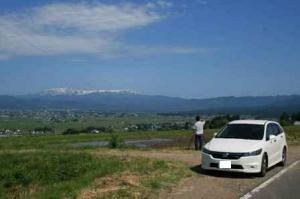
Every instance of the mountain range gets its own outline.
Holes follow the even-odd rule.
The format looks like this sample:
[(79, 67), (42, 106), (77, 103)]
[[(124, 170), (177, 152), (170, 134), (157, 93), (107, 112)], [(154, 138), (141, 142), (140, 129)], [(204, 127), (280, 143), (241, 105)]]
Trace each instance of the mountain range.
[(251, 113), (266, 115), (270, 114), (272, 115), (277, 114), (283, 111), (292, 112), (300, 111), (300, 95), (257, 96), (236, 97), (232, 96), (203, 99), (188, 99), (176, 97), (161, 96), (159, 95), (154, 96), (141, 94), (127, 90), (104, 90), (90, 89), (90, 90), (66, 88), (51, 88), (36, 94), (12, 96), (4, 95), (0, 95), (0, 109), (5, 110), (71, 110), (92, 111), (115, 112), (155, 112), (159, 113), (182, 112), (223, 113), (234, 113), (253, 114)]

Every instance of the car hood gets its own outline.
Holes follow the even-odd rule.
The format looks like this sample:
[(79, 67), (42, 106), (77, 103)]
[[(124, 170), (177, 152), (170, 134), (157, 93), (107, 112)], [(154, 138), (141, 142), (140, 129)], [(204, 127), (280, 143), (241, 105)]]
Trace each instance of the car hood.
[(227, 139), (219, 138), (213, 138), (209, 143), (205, 145), (205, 149), (206, 148), (211, 151), (226, 152), (251, 152), (259, 149), (262, 148), (262, 140), (255, 140), (235, 139), (231, 139), (225, 138)]

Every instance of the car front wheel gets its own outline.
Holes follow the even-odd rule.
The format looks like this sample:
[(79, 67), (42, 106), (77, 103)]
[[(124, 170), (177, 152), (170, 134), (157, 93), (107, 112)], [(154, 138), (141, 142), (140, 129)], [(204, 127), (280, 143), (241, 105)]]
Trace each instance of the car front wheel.
[(261, 172), (259, 174), (260, 177), (264, 177), (266, 174), (268, 165), (267, 161), (267, 157), (265, 153), (262, 158), (261, 167)]
[(287, 158), (287, 154), (285, 146), (282, 152), (282, 159), (280, 163), (281, 166), (285, 166), (286, 164)]

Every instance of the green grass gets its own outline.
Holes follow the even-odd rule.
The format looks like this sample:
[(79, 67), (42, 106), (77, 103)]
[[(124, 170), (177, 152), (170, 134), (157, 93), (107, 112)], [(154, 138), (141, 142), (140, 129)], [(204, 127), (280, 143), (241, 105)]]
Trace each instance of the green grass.
[[(1, 198), (30, 198), (34, 197), (41, 198), (53, 198), (74, 197), (77, 193), (77, 189), (86, 186), (91, 183), (95, 175), (100, 176), (107, 175), (122, 170), (123, 168), (121, 161), (116, 158), (108, 157), (102, 157), (98, 159), (93, 158), (90, 154), (82, 153), (50, 152), (34, 152), (29, 153), (4, 153), (0, 154), (0, 182), (1, 186), (0, 190)], [(32, 194), (29, 193), (33, 189), (37, 191)]]
[(4, 118), (6, 119), (1, 118), (0, 121), (0, 129), (18, 129), (27, 130), (31, 130), (37, 127), (44, 127), (45, 125), (42, 121), (29, 118), (21, 118), (23, 119), (17, 118)]
[[(43, 149), (70, 148), (72, 143), (78, 142), (99, 141), (104, 140), (108, 141), (111, 139), (111, 135), (108, 133), (104, 133), (100, 134), (90, 134), (68, 135), (54, 135), (32, 136), (8, 137), (4, 137), (0, 138), (0, 150), (7, 149)], [(190, 138), (191, 134), (191, 131), (181, 130), (176, 131), (156, 131), (134, 132), (116, 132), (114, 133), (120, 140), (137, 139), (163, 138)], [(284, 128), (286, 132), (289, 144), (300, 144), (300, 126), (289, 126)], [(206, 129), (205, 132), (205, 136), (207, 141), (212, 138), (214, 132), (219, 131), (216, 129)]]
[[(79, 142), (101, 140), (111, 140), (110, 134), (82, 134), (78, 135), (56, 135), (36, 136), (4, 137), (0, 138), (0, 198), (76, 198), (86, 189), (102, 190), (110, 182), (117, 183), (118, 186), (123, 188), (103, 195), (106, 198), (135, 198), (137, 193), (146, 198), (155, 195), (162, 189), (174, 186), (181, 179), (191, 175), (191, 171), (182, 163), (143, 158), (117, 157), (105, 154), (96, 156), (93, 152), (95, 150), (86, 150), (82, 148), (74, 148), (69, 145), (70, 143)], [(145, 131), (147, 132), (115, 133), (120, 139), (176, 138), (190, 138), (192, 131)], [(289, 126), (285, 128), (289, 144), (300, 144), (300, 126)], [(128, 184), (121, 178), (129, 173), (140, 178), (138, 185), (134, 186)], [(206, 138), (208, 141), (217, 130), (205, 130)], [(94, 182), (97, 180), (103, 181), (101, 186)], [(31, 150), (22, 150), (24, 149), (33, 149)]]
[(178, 122), (193, 121), (193, 117), (177, 116), (162, 116), (154, 114), (143, 114), (137, 117), (127, 115), (123, 117), (115, 116), (100, 116), (86, 115), (79, 119), (75, 121), (70, 118), (66, 119), (64, 122), (44, 121), (41, 116), (41, 119), (34, 118), (33, 116), (29, 116), (26, 118), (13, 117), (5, 118), (0, 118), (0, 129), (10, 129), (33, 130), (34, 128), (38, 128), (46, 126), (50, 126), (54, 129), (59, 133), (64, 131), (69, 128), (74, 128), (72, 129), (80, 130), (86, 128), (90, 126), (99, 127), (109, 127), (113, 126), (117, 130), (119, 131), (126, 127), (130, 125), (144, 123), (161, 123), (172, 122), (170, 123)]
[(300, 126), (286, 126), (288, 127), (284, 127), (285, 131), (287, 135), (287, 139), (290, 145), (291, 144), (300, 144)]
[[(120, 185), (123, 186), (122, 190), (107, 194), (106, 197), (111, 197), (127, 195), (131, 198), (132, 191), (136, 191), (140, 193), (151, 194), (155, 190), (171, 186), (184, 177), (191, 175), (187, 169), (182, 164), (144, 158), (128, 158), (125, 160), (119, 157), (109, 156), (104, 155), (95, 157), (87, 153), (69, 152), (61, 152), (45, 151), (43, 152), (32, 152), (14, 153), (2, 152), (0, 155), (0, 198), (74, 198), (79, 195), (84, 188), (93, 187), (94, 179), (105, 179), (104, 176), (118, 176), (116, 177), (111, 177), (117, 184), (123, 181), (117, 177), (123, 172), (133, 173), (142, 179), (138, 186), (129, 186), (124, 183)], [(94, 187), (101, 190), (102, 187)]]
[[(28, 149), (55, 148), (65, 146), (70, 143), (79, 142), (91, 141), (100, 140), (110, 140), (112, 136), (108, 133), (104, 133), (102, 134), (91, 134), (69, 135), (54, 135), (32, 136), (8, 137), (4, 137), (0, 138), (0, 149)], [(148, 131), (144, 132), (129, 132), (127, 133), (123, 132), (117, 133), (119, 132), (113, 133), (121, 139), (138, 139), (161, 138), (168, 138), (185, 137), (190, 136), (191, 132), (189, 131)]]

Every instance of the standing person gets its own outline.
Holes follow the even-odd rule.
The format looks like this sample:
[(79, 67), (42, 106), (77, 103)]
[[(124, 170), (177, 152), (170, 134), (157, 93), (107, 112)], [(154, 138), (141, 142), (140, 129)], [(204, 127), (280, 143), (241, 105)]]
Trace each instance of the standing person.
[(193, 127), (193, 133), (195, 137), (195, 150), (201, 150), (204, 144), (204, 129), (203, 131), (205, 123), (205, 121), (204, 120), (200, 120), (200, 116), (196, 116), (196, 121)]

